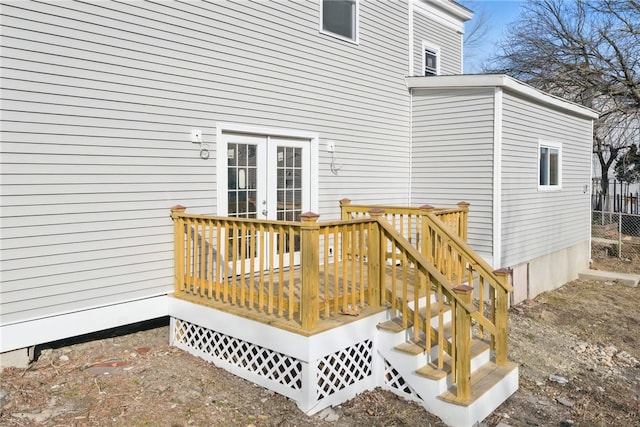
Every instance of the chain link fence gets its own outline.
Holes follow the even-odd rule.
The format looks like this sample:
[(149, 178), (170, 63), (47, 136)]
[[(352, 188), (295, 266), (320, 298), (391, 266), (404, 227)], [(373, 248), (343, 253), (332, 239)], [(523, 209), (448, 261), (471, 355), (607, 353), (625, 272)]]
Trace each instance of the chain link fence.
[(611, 212), (592, 210), (592, 258), (599, 258), (614, 257), (640, 263), (640, 214), (635, 214), (619, 212)]

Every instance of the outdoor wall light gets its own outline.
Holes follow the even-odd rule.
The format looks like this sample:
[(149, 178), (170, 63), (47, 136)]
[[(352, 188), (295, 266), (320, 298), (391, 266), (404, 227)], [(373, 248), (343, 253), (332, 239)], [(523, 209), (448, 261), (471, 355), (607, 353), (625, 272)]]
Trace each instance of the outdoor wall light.
[(190, 134), (190, 138), (192, 143), (196, 143), (200, 145), (200, 157), (205, 160), (210, 157), (209, 146), (208, 144), (203, 143), (202, 135), (202, 131), (199, 129), (192, 129)]
[(329, 139), (326, 143), (327, 148), (327, 152), (331, 154), (331, 158), (330, 169), (332, 173), (332, 174), (337, 175), (342, 166), (342, 162), (338, 159), (335, 158), (335, 142)]

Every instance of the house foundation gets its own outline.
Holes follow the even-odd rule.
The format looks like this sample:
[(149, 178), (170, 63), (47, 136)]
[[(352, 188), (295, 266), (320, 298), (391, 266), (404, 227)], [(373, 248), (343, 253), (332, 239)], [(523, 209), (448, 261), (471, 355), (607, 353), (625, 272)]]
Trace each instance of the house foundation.
[(26, 369), (29, 365), (34, 359), (35, 353), (35, 346), (29, 346), (31, 347), (22, 348), (2, 353), (0, 353), (0, 371), (5, 368), (15, 367), (14, 368)]
[(534, 259), (528, 262), (513, 267), (513, 284), (514, 290), (512, 303), (516, 304), (526, 299), (534, 298), (541, 293), (555, 289), (572, 280), (577, 279), (580, 272), (584, 271), (589, 268), (590, 249), (588, 240)]

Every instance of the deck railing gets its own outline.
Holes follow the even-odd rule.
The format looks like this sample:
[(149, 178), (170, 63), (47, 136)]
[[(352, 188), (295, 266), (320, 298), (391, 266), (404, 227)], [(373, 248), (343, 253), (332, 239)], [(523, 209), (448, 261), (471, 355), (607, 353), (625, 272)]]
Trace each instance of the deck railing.
[(367, 217), (370, 210), (374, 208), (383, 210), (385, 219), (410, 242), (417, 246), (421, 235), (421, 218), (425, 213), (430, 212), (434, 213), (452, 232), (466, 242), (467, 236), (469, 203), (462, 201), (457, 204), (457, 208), (435, 208), (429, 205), (424, 205), (420, 207), (411, 207), (357, 204), (353, 204), (350, 199), (340, 199), (341, 217), (343, 220)]
[[(413, 342), (429, 353), (437, 345), (439, 370), (443, 368), (444, 353), (452, 357), (452, 381), (457, 383), (458, 397), (467, 398), (470, 392), (470, 374), (471, 324), (476, 321), (479, 336), (490, 335), (497, 365), (507, 363), (507, 299), (510, 288), (507, 271), (493, 271), (466, 243), (460, 235), (466, 235), (466, 220), (457, 214), (455, 233), (441, 219), (452, 213), (425, 207), (410, 222), (406, 217), (393, 223), (383, 208), (370, 209), (368, 216), (320, 223), (316, 214), (303, 214), (299, 223), (185, 214), (183, 206), (173, 207), (175, 251), (175, 295), (201, 304), (219, 303), (296, 322), (303, 332), (316, 327), (320, 319), (330, 319), (340, 314), (357, 314), (363, 309), (386, 305), (401, 318), (405, 328), (413, 325)], [(446, 336), (444, 314), (450, 307), (452, 315), (451, 340)], [(437, 320), (432, 320), (429, 314), (421, 316), (416, 301), (424, 297), (427, 313), (437, 312)], [(403, 221), (405, 229), (398, 226)]]

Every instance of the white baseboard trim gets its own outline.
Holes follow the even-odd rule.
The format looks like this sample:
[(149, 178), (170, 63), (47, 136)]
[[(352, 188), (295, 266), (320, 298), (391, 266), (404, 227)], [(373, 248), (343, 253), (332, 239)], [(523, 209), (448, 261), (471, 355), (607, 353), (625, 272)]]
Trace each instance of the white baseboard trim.
[(0, 325), (0, 353), (76, 336), (107, 329), (162, 317), (168, 315), (168, 297), (164, 295), (131, 301), (85, 310), (5, 325)]

